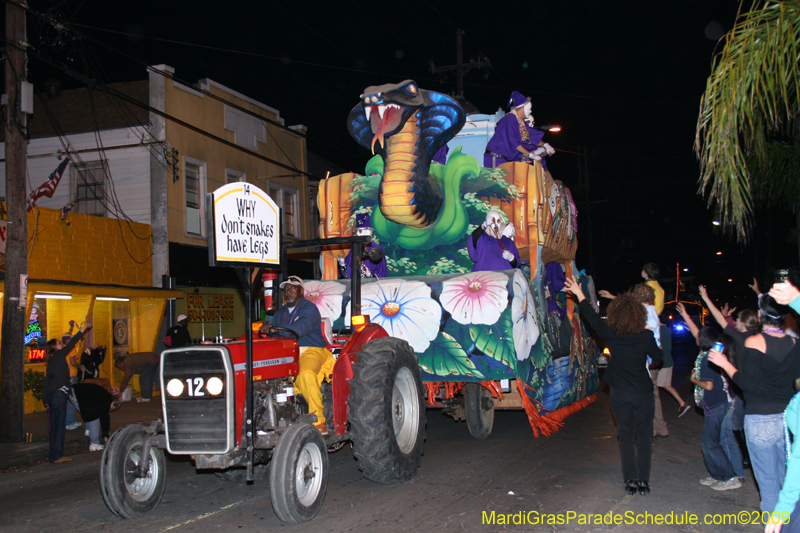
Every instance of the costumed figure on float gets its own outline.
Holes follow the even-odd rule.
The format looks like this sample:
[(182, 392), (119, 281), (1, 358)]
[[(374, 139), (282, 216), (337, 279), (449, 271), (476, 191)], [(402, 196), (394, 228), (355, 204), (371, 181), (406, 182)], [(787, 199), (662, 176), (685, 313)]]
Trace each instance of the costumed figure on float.
[[(388, 270), (383, 250), (378, 243), (373, 240), (365, 248), (361, 264), (361, 278), (368, 278), (374, 277), (380, 279), (388, 276)], [(360, 214), (356, 216), (356, 226), (355, 235), (360, 236), (368, 235), (372, 236), (373, 232), (371, 227), (369, 214)], [(345, 278), (349, 279), (351, 275), (352, 255), (352, 250), (343, 258), (338, 258), (341, 274)]]
[(545, 155), (552, 155), (556, 152), (549, 144), (542, 141), (545, 132), (534, 127), (534, 118), (531, 113), (532, 107), (530, 99), (515, 90), (509, 100), (510, 112), (497, 123), (495, 132), (487, 145), (484, 157), (484, 166), (488, 168), (495, 168), (503, 163), (515, 161), (531, 164), (535, 161), (542, 161), (542, 167), (546, 169)]
[(493, 209), (488, 212), (485, 222), (470, 235), (467, 240), (467, 247), (470, 257), (475, 263), (472, 271), (486, 271), (507, 270), (522, 267), (522, 262), (513, 239), (516, 233), (513, 225), (503, 221), (503, 215), (498, 211)]

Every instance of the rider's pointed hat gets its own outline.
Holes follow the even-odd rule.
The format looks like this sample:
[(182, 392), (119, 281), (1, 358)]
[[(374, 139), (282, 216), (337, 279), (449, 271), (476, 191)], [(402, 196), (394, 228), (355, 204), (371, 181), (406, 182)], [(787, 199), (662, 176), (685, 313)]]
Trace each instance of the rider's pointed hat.
[(526, 97), (519, 92), (515, 90), (511, 95), (508, 106), (509, 106), (509, 109), (516, 109), (522, 107), (527, 103), (530, 102), (530, 98)]

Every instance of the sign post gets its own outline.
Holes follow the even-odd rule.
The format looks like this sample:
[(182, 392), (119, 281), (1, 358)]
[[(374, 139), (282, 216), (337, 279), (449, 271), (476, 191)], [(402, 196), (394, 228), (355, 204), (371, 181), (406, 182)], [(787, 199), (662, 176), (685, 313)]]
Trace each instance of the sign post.
[(254, 480), (253, 447), (254, 430), (253, 421), (253, 371), (252, 308), (253, 268), (270, 267), (280, 269), (280, 209), (264, 191), (247, 182), (235, 182), (223, 186), (207, 196), (209, 266), (229, 266), (235, 268), (244, 290), (246, 333), (246, 384), (245, 442), (247, 453), (247, 481)]

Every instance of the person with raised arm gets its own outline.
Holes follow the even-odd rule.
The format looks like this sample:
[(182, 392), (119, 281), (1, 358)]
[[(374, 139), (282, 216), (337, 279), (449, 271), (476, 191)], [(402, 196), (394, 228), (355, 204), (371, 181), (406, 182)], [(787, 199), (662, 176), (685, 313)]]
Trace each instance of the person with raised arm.
[(646, 311), (639, 298), (629, 293), (620, 295), (608, 305), (607, 320), (603, 320), (594, 310), (573, 276), (565, 281), (565, 289), (577, 297), (581, 314), (595, 332), (605, 343), (611, 354), (611, 359), (603, 377), (610, 387), (610, 402), (617, 424), (623, 477), (628, 494), (646, 494), (650, 492), (649, 481), (651, 465), (653, 421), (655, 403), (653, 382), (647, 368), (648, 355), (654, 364), (662, 361), (662, 353), (655, 340), (654, 333), (646, 328)]
[[(791, 446), (786, 442), (787, 456), (786, 473), (783, 485), (780, 491), (777, 504), (772, 512), (771, 518), (765, 529), (765, 533), (780, 533), (783, 525), (790, 522), (791, 516), (796, 515), (794, 511), (800, 498), (800, 392), (792, 397), (784, 413), (784, 425), (786, 430), (792, 434), (793, 438)], [(781, 305), (789, 305), (795, 312), (800, 312), (800, 291), (789, 282), (774, 284), (768, 295)]]
[[(760, 323), (755, 312), (747, 309), (740, 311), (732, 326), (729, 317), (736, 308), (725, 310), (727, 303), (722, 310), (718, 309), (708, 296), (707, 289), (703, 284), (698, 287), (699, 293), (715, 320), (723, 328), (723, 332), (733, 340), (735, 347), (732, 354), (728, 354), (728, 358), (735, 366), (739, 366), (739, 360), (746, 352), (745, 342), (747, 338), (760, 331)], [(744, 457), (747, 457), (747, 449), (746, 440), (743, 435), (744, 425), (744, 401), (741, 389), (734, 382), (728, 391), (731, 398), (731, 407), (725, 417), (722, 430), (726, 440), (722, 443), (739, 478), (744, 478)]]
[(55, 338), (48, 341), (46, 345), (46, 352), (48, 357), (43, 388), (43, 396), (44, 402), (47, 407), (50, 420), (50, 445), (49, 462), (55, 464), (72, 460), (64, 456), (64, 443), (66, 427), (66, 411), (71, 387), (70, 380), (70, 373), (67, 358), (69, 354), (92, 326), (91, 317), (87, 316), (84, 324), (76, 335), (72, 336), (65, 346), (60, 339)]
[(676, 309), (683, 319), (685, 324), (689, 329), (695, 339), (697, 340), (699, 333), (699, 329), (686, 310), (684, 305), (680, 302), (676, 304)]
[(745, 406), (745, 433), (752, 466), (759, 488), (761, 500), (760, 507), (762, 513), (772, 513), (777, 504), (786, 474), (784, 411), (795, 393), (795, 381), (800, 373), (800, 347), (793, 338), (783, 332), (785, 314), (780, 311), (772, 297), (766, 294), (759, 300), (759, 315), (762, 325), (762, 331), (747, 338), (745, 342), (746, 354), (739, 362), (741, 368), (737, 368), (721, 353), (712, 349), (709, 354), (709, 360), (723, 369), (744, 392)]

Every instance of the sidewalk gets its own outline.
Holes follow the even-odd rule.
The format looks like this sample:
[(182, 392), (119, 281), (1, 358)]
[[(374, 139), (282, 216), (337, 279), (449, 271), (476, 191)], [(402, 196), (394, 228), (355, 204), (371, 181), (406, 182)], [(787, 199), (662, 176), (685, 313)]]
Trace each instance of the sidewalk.
[[(31, 443), (11, 444), (0, 444), (0, 471), (49, 461), (49, 443), (47, 414), (43, 412), (38, 412), (24, 415), (24, 432), (33, 434), (33, 439)], [(122, 403), (120, 409), (110, 413), (111, 423), (110, 434), (124, 426), (137, 423), (149, 426), (152, 421), (161, 418), (161, 407), (160, 396), (155, 395), (150, 403), (138, 403), (134, 400)], [(84, 434), (86, 427), (84, 423), (76, 429), (66, 432), (64, 452), (65, 456), (74, 455), (80, 453), (89, 453), (89, 438)], [(76, 420), (81, 421), (80, 415), (76, 413)]]

